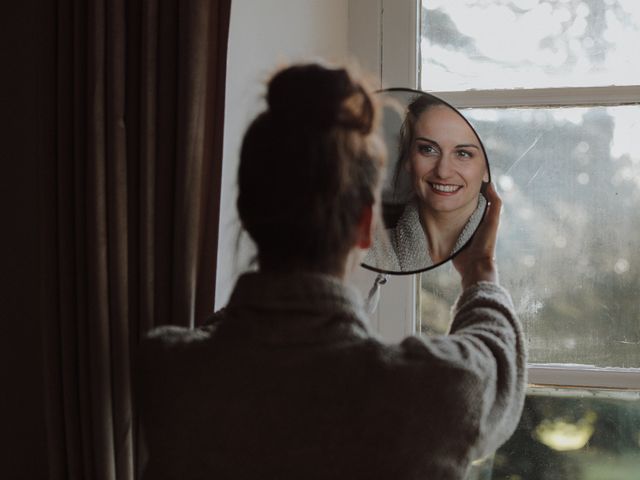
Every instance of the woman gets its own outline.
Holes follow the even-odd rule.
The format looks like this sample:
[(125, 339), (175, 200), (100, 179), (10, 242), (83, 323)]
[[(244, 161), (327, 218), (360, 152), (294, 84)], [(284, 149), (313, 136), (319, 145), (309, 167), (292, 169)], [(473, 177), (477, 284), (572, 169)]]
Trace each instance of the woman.
[(289, 67), (276, 74), (269, 83), (266, 111), (257, 116), (245, 134), (240, 157), (238, 210), (243, 226), (257, 244), (259, 271), (240, 276), (227, 306), (215, 314), (210, 325), (194, 331), (170, 326), (154, 330), (145, 341), (139, 367), (139, 407), (149, 456), (144, 479), (254, 479), (463, 478), (471, 461), (491, 452), (509, 437), (518, 422), (524, 397), (525, 353), (520, 327), (507, 292), (498, 285), (493, 255), (501, 202), (491, 188), (488, 194), (492, 205), (471, 246), (455, 259), (464, 291), (457, 303), (450, 335), (426, 340), (411, 336), (399, 344), (385, 345), (371, 331), (359, 296), (347, 279), (372, 241), (372, 231), (378, 219), (381, 171), (385, 152), (376, 131), (378, 109), (368, 87), (350, 71), (312, 64)]
[(400, 149), (394, 183), (398, 188), (400, 175), (408, 173), (412, 187), (412, 195), (394, 227), (388, 230), (389, 244), (376, 238), (376, 244), (364, 262), (386, 270), (407, 272), (418, 271), (447, 260), (468, 242), (482, 219), (487, 201), (481, 194), (482, 186), (489, 180), (486, 159), (481, 143), (474, 131), (458, 111), (435, 97), (425, 94), (417, 97), (410, 103), (400, 133)]

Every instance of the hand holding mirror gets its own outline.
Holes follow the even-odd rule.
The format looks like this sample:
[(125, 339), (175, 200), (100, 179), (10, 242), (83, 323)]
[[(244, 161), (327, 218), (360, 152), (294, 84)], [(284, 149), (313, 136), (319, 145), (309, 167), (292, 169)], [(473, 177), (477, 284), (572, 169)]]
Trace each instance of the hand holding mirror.
[(364, 267), (381, 273), (398, 274), (412, 274), (431, 269), (451, 259), (468, 244), (484, 215), (487, 203), (483, 191), (491, 177), (485, 149), (479, 137), (467, 119), (455, 108), (433, 95), (409, 89), (390, 89), (378, 93), (384, 96), (383, 134), (389, 150), (388, 172), (382, 194), (384, 229), (376, 233), (373, 245), (363, 263)]

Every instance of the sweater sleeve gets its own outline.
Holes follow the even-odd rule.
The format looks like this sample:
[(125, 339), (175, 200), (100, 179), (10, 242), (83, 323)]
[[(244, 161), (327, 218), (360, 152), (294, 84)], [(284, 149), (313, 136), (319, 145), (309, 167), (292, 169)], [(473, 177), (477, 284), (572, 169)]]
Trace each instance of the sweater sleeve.
[(510, 297), (507, 291), (495, 283), (479, 282), (463, 292), (453, 307), (453, 319), (449, 339), (457, 343), (461, 351), (465, 351), (466, 368), (472, 372), (473, 385), (468, 388), (470, 392), (475, 391), (472, 407), (477, 413), (476, 440), (471, 449), (471, 458), (478, 459), (494, 451), (510, 437), (517, 426), (522, 412), (526, 390), (527, 380), (526, 375), (527, 353), (521, 325), (517, 317)]

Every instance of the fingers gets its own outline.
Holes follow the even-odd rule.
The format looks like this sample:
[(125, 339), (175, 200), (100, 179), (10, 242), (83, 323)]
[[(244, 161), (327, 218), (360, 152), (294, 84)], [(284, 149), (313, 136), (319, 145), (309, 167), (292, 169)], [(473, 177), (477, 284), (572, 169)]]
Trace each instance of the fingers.
[(453, 261), (455, 267), (461, 275), (463, 289), (481, 280), (497, 282), (497, 270), (495, 264), (495, 250), (502, 206), (502, 201), (493, 184), (489, 184), (486, 190), (485, 196), (488, 202), (486, 216), (480, 224), (471, 242)]
[(501, 198), (497, 192), (497, 191), (493, 182), (487, 184), (487, 188), (485, 190), (486, 193), (485, 196), (490, 203), (497, 202), (501, 203), (500, 204), (501, 206), (502, 202)]
[(479, 226), (473, 241), (478, 246), (482, 246), (485, 251), (491, 251), (492, 256), (495, 248), (502, 207), (502, 200), (498, 194), (493, 183), (490, 183), (486, 191), (486, 198), (488, 202), (487, 211), (485, 217)]
[(499, 223), (500, 216), (502, 208), (502, 200), (497, 192), (493, 183), (490, 183), (486, 191), (486, 197), (489, 204), (489, 210), (487, 213), (487, 218), (484, 220), (489, 220), (489, 223)]

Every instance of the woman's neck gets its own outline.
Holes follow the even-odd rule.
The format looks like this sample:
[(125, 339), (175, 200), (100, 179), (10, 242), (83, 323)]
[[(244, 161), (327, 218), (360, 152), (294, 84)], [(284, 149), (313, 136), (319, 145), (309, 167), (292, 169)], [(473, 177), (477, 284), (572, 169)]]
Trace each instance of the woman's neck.
[(419, 205), (420, 218), (427, 237), (429, 248), (429, 254), (434, 264), (444, 261), (450, 257), (463, 230), (469, 219), (477, 207), (475, 203), (470, 203), (469, 206), (458, 210), (449, 212), (433, 211), (429, 209), (423, 204)]
[(317, 274), (331, 276), (339, 280), (344, 282), (347, 275), (346, 266), (342, 264), (342, 268), (338, 268), (334, 269), (313, 267), (306, 265), (291, 264), (287, 265), (277, 262), (259, 261), (259, 271), (263, 273), (286, 275), (307, 274)]

